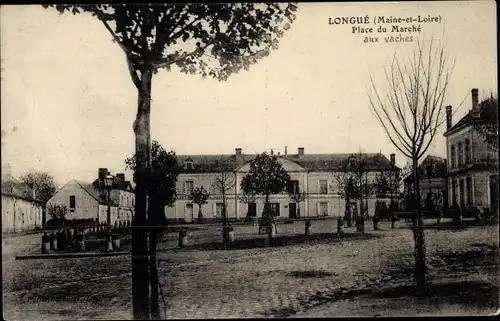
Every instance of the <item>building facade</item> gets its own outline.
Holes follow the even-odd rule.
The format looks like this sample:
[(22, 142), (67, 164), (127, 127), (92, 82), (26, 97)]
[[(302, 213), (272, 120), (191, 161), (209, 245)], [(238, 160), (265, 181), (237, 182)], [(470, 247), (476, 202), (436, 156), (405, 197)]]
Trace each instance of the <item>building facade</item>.
[[(202, 205), (203, 218), (222, 218), (223, 196), (220, 190), (214, 189), (214, 183), (221, 173), (230, 173), (231, 181), (230, 187), (225, 194), (228, 218), (241, 219), (247, 216), (261, 217), (264, 206), (264, 196), (258, 196), (253, 200), (249, 201), (244, 199), (241, 187), (242, 180), (249, 170), (250, 163), (257, 155), (244, 155), (239, 147), (233, 155), (177, 155), (182, 170), (177, 183), (177, 199), (173, 207), (165, 207), (166, 219), (180, 219), (191, 222), (196, 220), (199, 208), (189, 197), (194, 188), (203, 186), (210, 194), (207, 204)], [(298, 217), (338, 216), (344, 214), (345, 202), (339, 195), (339, 188), (333, 174), (343, 169), (343, 164), (354, 156), (350, 154), (304, 154), (304, 148), (299, 148), (297, 154), (290, 154), (278, 155), (278, 160), (291, 177), (289, 189), (298, 190), (304, 196), (298, 200), (293, 200), (287, 192), (277, 195), (270, 195), (270, 202), (276, 216), (280, 218)], [(391, 154), (391, 161), (381, 154), (362, 154), (369, 164), (370, 170), (367, 175), (367, 182), (371, 184), (379, 171), (395, 165), (395, 156)], [(367, 200), (369, 213), (373, 213), (377, 197), (372, 197)], [(359, 207), (359, 200), (351, 205)]]
[[(98, 170), (98, 177), (93, 183), (89, 183), (77, 180), (68, 181), (47, 203), (47, 205), (66, 205), (68, 212), (65, 219), (96, 219), (100, 222), (107, 222), (108, 204), (107, 190), (104, 184), (104, 177), (109, 173), (105, 167)], [(135, 202), (135, 195), (130, 182), (125, 180), (124, 174), (120, 173), (113, 177), (113, 185), (110, 191), (109, 205), (110, 205), (111, 223), (113, 226), (116, 222), (123, 221), (132, 220)]]
[(481, 122), (482, 106), (478, 101), (478, 90), (473, 88), (471, 92), (472, 100), (472, 107), (467, 114), (454, 125), (452, 123), (452, 106), (446, 106), (446, 118), (447, 129), (444, 135), (446, 140), (448, 163), (447, 175), (448, 179), (448, 194), (450, 205), (459, 206), (463, 208), (473, 208), (482, 212), (489, 210), (498, 211), (498, 155), (488, 148), (488, 144), (479, 134), (475, 128), (474, 123)]
[[(447, 168), (447, 160), (437, 156), (428, 155), (418, 167), (420, 180), (419, 186), (420, 194), (420, 205), (422, 209), (443, 208), (448, 208)], [(405, 197), (408, 204), (413, 203), (413, 175), (411, 174), (404, 179), (405, 189)]]
[(2, 221), (2, 232), (18, 232), (32, 230), (43, 226), (43, 219), (44, 205), (42, 201), (36, 199), (34, 190), (30, 188), (13, 177), (11, 175), (9, 164), (2, 166)]

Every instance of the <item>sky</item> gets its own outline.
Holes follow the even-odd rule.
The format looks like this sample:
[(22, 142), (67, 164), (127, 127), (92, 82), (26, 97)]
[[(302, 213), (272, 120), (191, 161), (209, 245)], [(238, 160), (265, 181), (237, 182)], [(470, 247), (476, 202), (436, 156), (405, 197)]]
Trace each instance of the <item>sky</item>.
[[(379, 35), (379, 43), (363, 43), (364, 34), (352, 34), (352, 25), (329, 25), (329, 18), (352, 16), (359, 17), (392, 16), (441, 17), (440, 23), (421, 23), (421, 33), (412, 33), (414, 39), (445, 36), (447, 51), (455, 64), (445, 104), (454, 106), (453, 122), (457, 122), (471, 107), (470, 89), (477, 88), (484, 94), (497, 93), (496, 13), (495, 3), (490, 1), (454, 2), (435, 2), (397, 3), (299, 3), (296, 20), (281, 39), (279, 48), (256, 64), (223, 82), (180, 73), (177, 69), (161, 71), (153, 78), (151, 129), (153, 138), (166, 148), (180, 154), (233, 154), (235, 148), (241, 148), (246, 155), (271, 150), (283, 153), (286, 145), (289, 153), (296, 153), (298, 147), (305, 147), (305, 153), (355, 153), (360, 149), (366, 152), (396, 153), (397, 164), (404, 165), (407, 161), (390, 142), (369, 107), (367, 90), (371, 73), (375, 82), (382, 84), (383, 70), (395, 52), (407, 52), (415, 47), (416, 41), (396, 44), (385, 43), (384, 35)], [(124, 159), (134, 154), (133, 123), (137, 108), (137, 93), (128, 72), (124, 55), (100, 22), (90, 15), (62, 15), (35, 5), (1, 6), (1, 45), (2, 73), (1, 92), (2, 164), (9, 163), (15, 178), (31, 169), (51, 173), (60, 185), (74, 178), (85, 181), (95, 180), (98, 167), (108, 167), (113, 173), (125, 171)], [(445, 157), (445, 140), (441, 132), (436, 137), (427, 153)], [(379, 27), (371, 22), (363, 27)]]

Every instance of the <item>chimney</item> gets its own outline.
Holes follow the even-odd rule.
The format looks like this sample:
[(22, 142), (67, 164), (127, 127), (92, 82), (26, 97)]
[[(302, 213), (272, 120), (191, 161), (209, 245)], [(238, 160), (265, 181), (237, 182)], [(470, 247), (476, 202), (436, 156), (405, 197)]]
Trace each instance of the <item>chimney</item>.
[(272, 157), (274, 154), (274, 153), (273, 149), (271, 149), (270, 154)]
[(287, 155), (287, 146), (285, 146), (284, 153), (285, 158)]
[(298, 154), (299, 156), (303, 156), (304, 154), (304, 147), (299, 147), (298, 150)]
[(394, 154), (390, 154), (390, 160), (391, 166), (393, 166), (394, 168), (395, 164), (395, 154), (393, 153)]
[(472, 112), (477, 115), (479, 112), (478, 92), (478, 90), (477, 88), (473, 88), (471, 91), (472, 103)]
[(121, 180), (125, 182), (125, 174), (123, 173), (117, 173), (116, 176), (121, 179)]
[(445, 107), (446, 111), (446, 129), (449, 130), (452, 126), (452, 106), (447, 106)]
[(108, 173), (108, 169), (106, 168), (99, 168), (98, 171), (98, 176), (99, 180), (103, 180), (104, 178)]
[(235, 155), (237, 156), (241, 156), (242, 154), (242, 149), (240, 148), (235, 148)]

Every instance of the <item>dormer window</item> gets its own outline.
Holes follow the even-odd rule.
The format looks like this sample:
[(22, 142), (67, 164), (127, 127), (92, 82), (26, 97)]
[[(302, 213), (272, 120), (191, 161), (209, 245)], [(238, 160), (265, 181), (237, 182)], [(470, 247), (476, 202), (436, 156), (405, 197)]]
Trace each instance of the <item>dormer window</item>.
[(191, 158), (187, 158), (189, 159), (186, 159), (185, 164), (185, 169), (188, 170), (193, 170), (193, 160)]

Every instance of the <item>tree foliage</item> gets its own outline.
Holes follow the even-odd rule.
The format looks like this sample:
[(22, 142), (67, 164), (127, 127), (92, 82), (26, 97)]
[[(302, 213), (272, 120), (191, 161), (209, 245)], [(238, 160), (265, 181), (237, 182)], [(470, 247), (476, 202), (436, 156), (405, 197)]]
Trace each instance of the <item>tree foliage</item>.
[(193, 189), (190, 194), (189, 197), (192, 201), (200, 207), (205, 204), (206, 204), (210, 196), (210, 193), (202, 186), (200, 186)]
[(498, 97), (491, 96), (480, 103), (480, 119), (473, 124), (478, 133), (482, 136), (488, 147), (491, 151), (496, 152), (498, 151)]
[(67, 206), (63, 204), (49, 204), (47, 207), (47, 211), (49, 215), (52, 219), (58, 219), (56, 220), (65, 219), (66, 216), (68, 212)]
[(25, 174), (20, 177), (21, 182), (22, 182), (35, 191), (35, 198), (45, 203), (55, 194), (57, 186), (56, 185), (53, 176), (47, 173), (33, 170)]
[[(153, 141), (152, 146), (152, 174), (148, 183), (147, 190), (151, 201), (157, 207), (174, 206), (177, 195), (176, 190), (176, 185), (180, 169), (175, 152), (171, 151), (167, 152), (157, 141)], [(125, 160), (126, 168), (130, 170), (134, 171), (133, 180), (136, 181), (136, 175), (135, 171), (136, 167), (136, 157), (135, 155)]]
[(249, 172), (242, 178), (241, 187), (244, 193), (251, 194), (262, 195), (268, 197), (269, 195), (282, 193), (286, 188), (290, 178), (289, 174), (285, 170), (279, 161), (277, 156), (272, 155), (272, 156), (264, 152), (251, 161)]
[(53, 7), (61, 13), (68, 12), (75, 14), (86, 12), (98, 18), (123, 50), (127, 58), (132, 79), (139, 89), (141, 75), (137, 73), (146, 68), (151, 68), (155, 73), (162, 68), (169, 70), (174, 65), (178, 66), (183, 73), (200, 74), (204, 77), (209, 76), (225, 81), (231, 73), (235, 73), (243, 69), (248, 70), (250, 65), (269, 54), (271, 49), (278, 49), (278, 40), (294, 21), (297, 8), (295, 3), (268, 3), (264, 4), (248, 3), (227, 3), (225, 4), (157, 4), (153, 6), (137, 4), (57, 5), (44, 5), (44, 7)]
[(238, 200), (243, 203), (247, 204), (255, 202), (257, 195), (256, 194), (251, 192), (247, 193), (244, 192), (238, 196)]
[(347, 171), (341, 171), (333, 173), (335, 183), (337, 187), (336, 190), (340, 197), (344, 200), (348, 201), (352, 199), (357, 199), (359, 193), (358, 192), (359, 186), (357, 180), (355, 180), (353, 174)]

